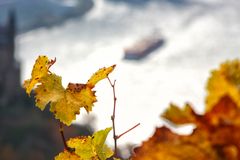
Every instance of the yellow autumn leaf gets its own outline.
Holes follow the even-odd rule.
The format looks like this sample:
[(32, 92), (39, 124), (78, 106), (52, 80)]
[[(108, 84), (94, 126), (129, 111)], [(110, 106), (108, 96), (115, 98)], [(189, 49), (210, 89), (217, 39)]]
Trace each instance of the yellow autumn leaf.
[[(96, 132), (91, 136), (85, 136), (73, 138), (70, 138), (67, 142), (68, 147), (69, 147), (74, 149), (74, 155), (76, 155), (80, 158), (78, 159), (87, 160), (105, 160), (113, 155), (113, 151), (105, 144), (106, 138), (108, 134), (112, 128), (106, 128), (105, 130), (101, 130), (97, 132)], [(62, 154), (67, 155), (72, 154), (70, 153), (64, 153), (67, 151), (63, 151), (65, 152), (60, 153), (57, 157)], [(57, 160), (66, 160), (64, 159), (58, 159)], [(56, 159), (56, 156), (55, 159), (56, 160)]]
[(74, 138), (71, 139), (67, 142), (68, 146), (75, 149), (75, 153), (85, 160), (97, 159), (101, 160), (105, 160), (113, 155), (113, 151), (105, 145), (105, 142), (108, 134), (112, 128), (106, 128), (105, 130), (101, 130), (97, 132), (94, 133), (93, 136), (84, 137)]
[(240, 60), (234, 60), (232, 61), (228, 61), (222, 64), (218, 70), (214, 70), (211, 74), (211, 76), (208, 81), (207, 88), (208, 93), (206, 101), (206, 106), (207, 110), (205, 113), (201, 114), (196, 113), (190, 105), (187, 105), (183, 108), (179, 108), (175, 105), (171, 105), (163, 114), (162, 116), (174, 124), (172, 127), (181, 127), (178, 125), (190, 123), (195, 126), (192, 132), (187, 135), (181, 135), (173, 132), (166, 127), (157, 128), (153, 136), (146, 141), (143, 142), (142, 145), (134, 149), (135, 153), (132, 157), (132, 160), (163, 160), (161, 159), (173, 160), (238, 160), (240, 153), (240, 135), (239, 137), (240, 129)]
[[(189, 117), (195, 117), (192, 123), (196, 126), (191, 133), (186, 135), (183, 135), (175, 133), (167, 127), (156, 128), (155, 132), (152, 137), (142, 143), (142, 145), (135, 148), (134, 151), (135, 154), (132, 156), (132, 160), (191, 160), (239, 160), (240, 150), (239, 146), (240, 146), (239, 136), (240, 130), (240, 109), (234, 101), (230, 97), (226, 95), (219, 100), (215, 106), (209, 111), (202, 114), (198, 114), (192, 109), (189, 109), (193, 111), (187, 113), (185, 109), (170, 109), (166, 112), (172, 112), (167, 114), (170, 115), (170, 119), (175, 126), (171, 127), (180, 127), (179, 124), (180, 117), (184, 118)], [(178, 116), (177, 112), (181, 113), (179, 118), (172, 118), (173, 115)], [(183, 114), (180, 112), (184, 112), (186, 113)], [(188, 116), (182, 116), (186, 114)]]
[(92, 88), (93, 87), (94, 87), (96, 83), (105, 78), (110, 74), (108, 73), (111, 73), (114, 69), (116, 65), (113, 65), (107, 68), (104, 68), (106, 67), (100, 69), (92, 75), (90, 79), (88, 80), (87, 85)]
[(26, 91), (28, 95), (29, 95), (31, 91), (34, 87), (39, 81), (40, 79), (48, 73), (49, 63), (50, 62), (48, 58), (45, 56), (39, 56), (35, 62), (31, 75), (31, 79), (25, 81), (24, 84), (24, 88), (26, 88)]
[(108, 133), (110, 132), (112, 128), (110, 127), (111, 128), (107, 128), (104, 130), (99, 131), (95, 133), (94, 134), (92, 140), (95, 150), (95, 151), (100, 159), (100, 160), (104, 160), (112, 156), (113, 154), (113, 152), (105, 143)]
[(31, 79), (25, 81), (24, 86), (28, 95), (33, 89), (35, 92), (35, 98), (36, 106), (43, 110), (44, 110), (47, 104), (50, 104), (50, 111), (54, 113), (56, 119), (58, 119), (63, 123), (67, 125), (71, 125), (72, 121), (76, 119), (76, 115), (80, 113), (80, 108), (84, 108), (88, 112), (92, 111), (93, 103), (97, 101), (95, 94), (95, 91), (92, 90), (97, 82), (107, 77), (107, 75), (113, 71), (115, 65), (105, 68), (100, 69), (90, 78), (86, 84), (74, 83), (69, 83), (66, 89), (62, 86), (62, 78), (59, 76), (49, 71), (50, 66), (54, 64), (56, 60), (50, 60), (45, 56), (39, 56), (35, 63), (32, 71), (32, 75)]
[(212, 71), (211, 76), (208, 80), (207, 85), (207, 89), (206, 106), (207, 111), (211, 110), (211, 109), (222, 97), (226, 95), (230, 96), (239, 107), (240, 107), (240, 60), (234, 60), (232, 61), (228, 61), (222, 64), (221, 65), (219, 69), (217, 70)]
[(70, 94), (72, 99), (78, 102), (81, 107), (84, 107), (87, 112), (92, 111), (93, 103), (97, 101), (95, 94), (95, 90), (94, 92), (88, 85), (82, 84), (77, 84), (69, 83), (69, 84), (66, 90), (68, 91), (66, 92)]
[(36, 95), (35, 96), (36, 106), (40, 108), (41, 110), (45, 109), (45, 106), (50, 102), (54, 102), (58, 101), (64, 97), (65, 90), (62, 85), (62, 82), (61, 77), (54, 74), (48, 74), (41, 78), (42, 79), (38, 82), (41, 82), (41, 84), (37, 86), (37, 88), (35, 90)]
[(60, 153), (60, 154), (55, 157), (55, 160), (84, 160), (80, 158), (80, 157), (73, 153), (71, 153), (65, 150), (65, 151)]
[(170, 104), (170, 105), (161, 116), (172, 123), (181, 125), (185, 124), (196, 123), (196, 121), (197, 117), (190, 104), (186, 103), (184, 107), (185, 108), (181, 108), (173, 104)]
[(71, 138), (67, 141), (67, 145), (71, 148), (74, 148), (75, 150), (75, 154), (76, 154), (80, 157), (85, 160), (90, 160), (97, 156), (93, 149), (94, 149), (94, 147), (92, 143), (92, 137), (90, 136), (83, 136), (81, 137)]
[(80, 114), (80, 106), (74, 104), (74, 102), (68, 102), (67, 98), (65, 97), (63, 97), (56, 102), (52, 102), (50, 105), (50, 111), (54, 113), (56, 119), (58, 119), (63, 123), (69, 126), (70, 124), (71, 126), (72, 121), (76, 119), (76, 115)]
[[(50, 111), (54, 113), (55, 114), (55, 118), (58, 119), (65, 124), (69, 126), (72, 122), (72, 121), (76, 119), (76, 115), (80, 114), (80, 108), (85, 107), (88, 105), (92, 106), (96, 99), (95, 95), (86, 94), (87, 92), (87, 91), (83, 90), (82, 90), (79, 92), (75, 93), (65, 89), (63, 97), (59, 99), (55, 102), (52, 102), (50, 106)], [(87, 90), (89, 91), (88, 92), (92, 92), (91, 90)]]

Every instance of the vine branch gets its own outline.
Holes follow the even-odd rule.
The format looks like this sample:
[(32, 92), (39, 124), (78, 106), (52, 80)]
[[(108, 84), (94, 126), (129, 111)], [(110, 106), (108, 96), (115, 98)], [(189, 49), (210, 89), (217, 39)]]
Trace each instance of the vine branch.
[(137, 124), (131, 128), (121, 134), (117, 136), (117, 140), (118, 139), (127, 133), (134, 129), (140, 125), (140, 123)]
[(66, 141), (64, 134), (64, 132), (63, 123), (61, 122), (59, 122), (59, 131), (61, 135), (62, 140), (64, 145), (64, 149), (69, 150), (67, 151), (71, 151), (69, 147), (67, 146)]
[(111, 117), (113, 130), (114, 147), (114, 156), (116, 157), (118, 156), (117, 149), (117, 137), (116, 132), (115, 121), (116, 105), (117, 98), (116, 97), (115, 88), (116, 80), (114, 80), (113, 84), (112, 82), (109, 78), (108, 76), (107, 78), (112, 88), (113, 93), (113, 97), (114, 101), (112, 102), (114, 102), (113, 107), (113, 112)]
[(124, 135), (134, 129), (140, 125), (140, 123), (137, 124), (131, 128), (119, 135), (116, 134), (115, 120), (116, 106), (116, 101), (117, 101), (115, 89), (116, 80), (114, 80), (114, 82), (111, 81), (109, 77), (107, 77), (108, 80), (112, 88), (114, 104), (112, 105), (114, 105), (113, 108), (113, 112), (111, 117), (113, 130), (114, 147), (114, 156), (117, 157), (118, 157), (117, 146), (117, 140)]

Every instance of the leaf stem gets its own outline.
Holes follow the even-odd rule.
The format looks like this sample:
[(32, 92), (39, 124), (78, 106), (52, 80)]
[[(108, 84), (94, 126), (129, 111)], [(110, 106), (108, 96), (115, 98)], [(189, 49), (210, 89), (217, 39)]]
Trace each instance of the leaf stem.
[(117, 101), (115, 89), (116, 80), (114, 80), (113, 84), (109, 77), (107, 77), (108, 80), (112, 88), (113, 94), (114, 103), (113, 106), (113, 112), (111, 117), (113, 130), (114, 147), (114, 156), (117, 157), (118, 157), (117, 146), (117, 141), (118, 137), (117, 139), (118, 136), (116, 134), (115, 119), (116, 107), (116, 101)]

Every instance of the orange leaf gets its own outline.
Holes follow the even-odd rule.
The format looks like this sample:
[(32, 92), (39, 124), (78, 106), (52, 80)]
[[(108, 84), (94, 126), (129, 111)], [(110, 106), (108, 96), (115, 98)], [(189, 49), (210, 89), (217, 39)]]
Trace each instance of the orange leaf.
[[(135, 156), (131, 159), (136, 160), (154, 160), (158, 159), (179, 160), (193, 159), (196, 160), (238, 160), (240, 157), (240, 113), (240, 109), (230, 97), (226, 96), (221, 98), (217, 104), (208, 112), (203, 115), (193, 114), (191, 107), (187, 109), (186, 108), (182, 110), (173, 105), (164, 113), (164, 117), (170, 119), (173, 124), (181, 124), (191, 122), (197, 126), (190, 135), (179, 135), (173, 132), (165, 127), (157, 128), (153, 136), (139, 147), (135, 149)], [(184, 120), (180, 120), (181, 117)]]
[(211, 110), (211, 109), (223, 96), (228, 95), (240, 108), (240, 60), (237, 59), (232, 61), (227, 61), (220, 66), (219, 69), (215, 70), (212, 71), (211, 76), (208, 80), (207, 85), (207, 89), (206, 106), (206, 110)]
[(169, 108), (160, 116), (175, 124), (184, 124), (195, 123), (197, 119), (197, 117), (196, 113), (195, 113), (190, 105), (191, 104), (186, 104), (182, 109), (177, 106), (173, 104), (170, 104)]

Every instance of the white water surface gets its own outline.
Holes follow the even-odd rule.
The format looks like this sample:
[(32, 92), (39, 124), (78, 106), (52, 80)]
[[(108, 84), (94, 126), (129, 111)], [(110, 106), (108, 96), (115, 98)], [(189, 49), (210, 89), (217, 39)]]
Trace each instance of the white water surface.
[[(239, 58), (240, 50), (240, 1), (234, 0), (188, 0), (185, 5), (178, 5), (169, 3), (165, 1), (153, 1), (144, 6), (135, 7), (122, 3), (117, 4), (102, 0), (95, 0), (96, 5), (84, 18), (70, 20), (60, 26), (49, 28), (42, 28), (17, 36), (17, 58), (21, 60), (22, 64), (22, 80), (30, 77), (32, 66), (35, 60), (39, 54), (45, 54), (52, 58), (57, 57), (57, 62), (51, 69), (57, 74), (62, 75), (64, 86), (71, 82), (86, 82), (91, 75), (101, 67), (116, 64), (117, 66), (115, 70), (109, 77), (113, 80), (117, 79), (116, 86), (117, 103), (116, 114), (116, 119), (117, 133), (122, 133), (127, 129), (140, 122), (140, 126), (123, 137), (119, 141), (120, 145), (130, 143), (139, 144), (144, 140), (151, 136), (156, 126), (161, 126), (163, 123), (159, 116), (166, 108), (171, 101), (181, 106), (186, 102), (189, 102), (195, 106), (195, 110), (200, 113), (204, 113), (204, 98), (206, 94), (205, 85), (211, 69), (216, 68), (219, 64), (227, 59)], [(165, 45), (141, 61), (131, 61), (123, 60), (123, 49), (154, 30), (159, 30), (166, 41)], [(97, 85), (95, 89), (98, 100), (91, 114), (96, 116), (95, 124), (97, 129), (102, 129), (111, 126), (110, 116), (113, 109), (113, 100), (112, 89), (106, 79)], [(85, 111), (81, 111), (81, 115), (77, 119), (76, 123), (84, 123)], [(178, 131), (185, 134), (190, 129)], [(107, 140), (112, 144), (111, 135)]]

